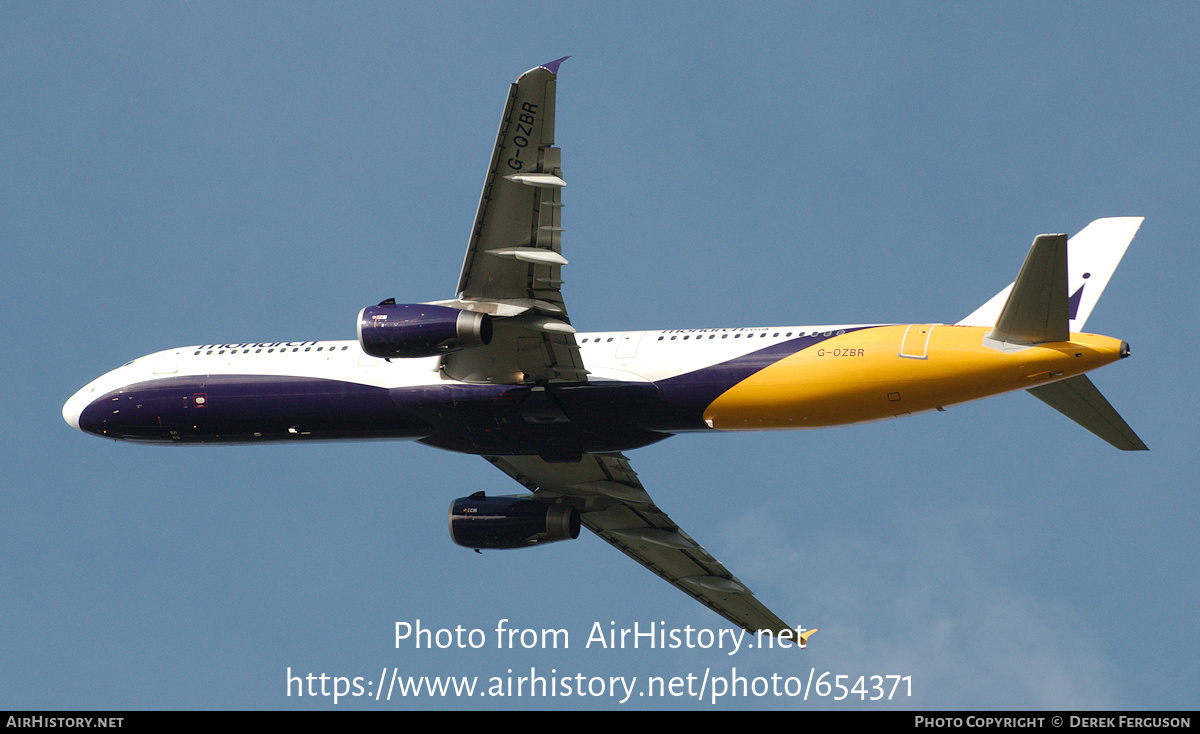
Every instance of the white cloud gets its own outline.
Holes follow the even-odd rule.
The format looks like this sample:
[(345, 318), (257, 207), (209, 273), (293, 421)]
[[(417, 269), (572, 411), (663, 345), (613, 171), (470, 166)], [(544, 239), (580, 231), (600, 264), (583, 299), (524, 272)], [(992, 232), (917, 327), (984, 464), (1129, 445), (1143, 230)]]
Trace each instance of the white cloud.
[[(989, 512), (976, 508), (946, 508), (888, 518), (877, 533), (826, 528), (804, 533), (789, 529), (780, 515), (763, 509), (738, 517), (728, 529), (727, 542), (737, 556), (729, 558), (744, 579), (787, 620), (822, 629), (810, 642), (805, 664), (851, 676), (896, 674), (913, 676), (913, 698), (898, 700), (901, 706), (940, 708), (1092, 709), (1121, 705), (1111, 661), (1105, 658), (1102, 633), (1083, 620), (1084, 615), (1064, 601), (1028, 590), (1021, 577), (1005, 579), (1004, 538), (989, 534)], [(772, 582), (791, 591), (771, 590)], [(807, 527), (821, 526), (812, 518)]]

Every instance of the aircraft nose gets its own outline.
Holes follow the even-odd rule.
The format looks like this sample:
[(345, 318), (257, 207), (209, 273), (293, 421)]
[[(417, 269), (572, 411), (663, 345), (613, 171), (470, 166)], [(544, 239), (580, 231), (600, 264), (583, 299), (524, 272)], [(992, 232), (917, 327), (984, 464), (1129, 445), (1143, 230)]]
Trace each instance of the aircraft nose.
[(81, 399), (81, 395), (85, 391), (81, 390), (68, 399), (62, 409), (63, 418), (66, 423), (77, 430), (80, 428), (79, 423), (79, 418), (83, 408), (88, 404), (86, 398)]
[(95, 387), (90, 385), (81, 389), (68, 399), (62, 409), (63, 418), (66, 423), (77, 430), (84, 430), (80, 424), (80, 417), (84, 410), (91, 405), (95, 395)]

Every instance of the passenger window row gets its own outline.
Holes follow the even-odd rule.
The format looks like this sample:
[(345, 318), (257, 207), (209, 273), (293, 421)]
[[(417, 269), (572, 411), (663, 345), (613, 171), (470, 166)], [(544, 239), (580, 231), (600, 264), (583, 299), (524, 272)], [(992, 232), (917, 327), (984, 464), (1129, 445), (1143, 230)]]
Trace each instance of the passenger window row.
[[(314, 349), (312, 346), (303, 347), (303, 351), (308, 352), (313, 351), (320, 352), (326, 350), (330, 352), (339, 351), (347, 351), (349, 347), (347, 345), (339, 347), (333, 346), (327, 347), (319, 346)], [(228, 353), (231, 355), (239, 353), (238, 349), (224, 349), (216, 350), (210, 349), (202, 352), (204, 355), (211, 355), (215, 353), (221, 355)], [(289, 352), (288, 347), (279, 347), (278, 350), (280, 354)], [(266, 353), (273, 353), (277, 350), (275, 347), (265, 348)], [(262, 353), (265, 349), (260, 347), (253, 350), (255, 354)], [(251, 352), (251, 348), (243, 348), (240, 353), (247, 354)], [(301, 347), (292, 347), (290, 350), (293, 353), (301, 351)], [(198, 350), (193, 352), (193, 356), (197, 356), (201, 355), (202, 351)]]

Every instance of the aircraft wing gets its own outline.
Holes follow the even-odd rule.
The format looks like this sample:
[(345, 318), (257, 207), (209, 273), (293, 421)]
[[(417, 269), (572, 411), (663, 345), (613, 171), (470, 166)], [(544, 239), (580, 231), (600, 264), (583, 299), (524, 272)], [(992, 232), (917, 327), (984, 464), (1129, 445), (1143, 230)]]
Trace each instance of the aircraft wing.
[(555, 87), (560, 59), (525, 72), (510, 88), (481, 196), (457, 289), (457, 298), (437, 304), (495, 315), (493, 340), (488, 346), (444, 356), (440, 367), (452, 378), (470, 382), (514, 383), (552, 381), (585, 382), (586, 373), (560, 291), (560, 268), (568, 262), (561, 254), (561, 189), (565, 186), (560, 166), (560, 149), (554, 147)]
[[(755, 598), (751, 591), (700, 545), (682, 530), (650, 499), (626, 457), (620, 453), (585, 454), (581, 461), (573, 463), (549, 463), (536, 456), (484, 456), (487, 460), (547, 501), (562, 501), (575, 504), (580, 509), (582, 524), (597, 535), (673, 585), (737, 626), (751, 632), (763, 630), (796, 640), (796, 632)], [(805, 641), (811, 631), (803, 633)]]

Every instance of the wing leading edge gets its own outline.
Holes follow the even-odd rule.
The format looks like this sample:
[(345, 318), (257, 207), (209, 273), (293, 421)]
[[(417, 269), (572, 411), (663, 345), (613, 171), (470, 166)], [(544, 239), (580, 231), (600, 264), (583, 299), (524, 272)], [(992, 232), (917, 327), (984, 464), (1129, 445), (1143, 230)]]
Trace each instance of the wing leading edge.
[(601, 538), (738, 627), (753, 633), (765, 631), (784, 639), (800, 640), (802, 647), (814, 630), (792, 628), (762, 604), (746, 586), (654, 504), (625, 456), (613, 454), (585, 454), (581, 461), (574, 463), (549, 463), (536, 456), (484, 456), (487, 460), (547, 502), (564, 501), (579, 505), (583, 525)]

